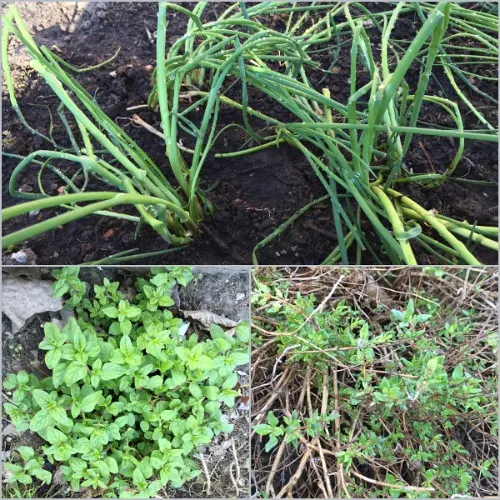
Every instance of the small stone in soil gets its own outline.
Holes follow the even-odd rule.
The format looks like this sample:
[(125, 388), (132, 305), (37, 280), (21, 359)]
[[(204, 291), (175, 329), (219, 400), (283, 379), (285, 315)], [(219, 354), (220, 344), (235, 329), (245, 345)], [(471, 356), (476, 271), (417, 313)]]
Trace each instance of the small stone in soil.
[(19, 191), (24, 192), (31, 192), (33, 191), (33, 187), (27, 184), (23, 184), (19, 189)]
[(18, 264), (29, 264), (29, 265), (37, 263), (37, 256), (31, 249), (28, 248), (21, 250), (10, 255), (10, 259)]
[(43, 143), (43, 139), (40, 136), (36, 135), (33, 138), (33, 144), (36, 149), (40, 149), (41, 148)]
[(11, 256), (12, 259), (21, 264), (25, 264), (27, 261), (27, 256), (24, 252), (20, 251), (19, 252), (13, 253)]
[(259, 225), (258, 229), (261, 231), (262, 231), (271, 227), (274, 226), (275, 222), (272, 219), (268, 218), (270, 219), (266, 219)]

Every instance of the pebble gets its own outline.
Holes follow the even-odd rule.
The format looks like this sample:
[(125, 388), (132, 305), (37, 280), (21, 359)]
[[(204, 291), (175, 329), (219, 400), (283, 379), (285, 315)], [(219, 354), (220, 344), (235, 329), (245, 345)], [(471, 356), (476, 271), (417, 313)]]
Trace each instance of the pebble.
[(238, 293), (236, 296), (236, 302), (238, 302), (245, 299), (245, 293)]
[(258, 229), (261, 231), (267, 229), (271, 227), (275, 224), (273, 220), (269, 218), (267, 219), (266, 219), (259, 225)]
[(24, 192), (32, 192), (34, 190), (33, 187), (28, 184), (24, 184), (20, 186), (19, 191)]
[(36, 149), (40, 149), (41, 148), (43, 144), (43, 139), (39, 136), (37, 135), (33, 137), (33, 142), (34, 146)]
[(25, 264), (27, 262), (28, 258), (28, 257), (25, 252), (21, 251), (14, 253), (11, 256), (12, 259), (21, 264)]
[(26, 248), (10, 255), (10, 259), (16, 263), (21, 264), (26, 264), (31, 265), (37, 263), (37, 255), (30, 248)]
[(89, 20), (85, 20), (80, 23), (79, 27), (82, 31), (86, 31), (92, 26), (92, 22)]

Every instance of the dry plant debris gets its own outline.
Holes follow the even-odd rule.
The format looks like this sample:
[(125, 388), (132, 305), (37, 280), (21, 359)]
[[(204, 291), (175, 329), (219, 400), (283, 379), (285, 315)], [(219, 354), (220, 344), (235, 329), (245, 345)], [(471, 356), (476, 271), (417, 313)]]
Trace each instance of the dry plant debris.
[(483, 497), (497, 495), (497, 454), (497, 274), (495, 268), (392, 268), (363, 269), (315, 268), (267, 268), (254, 271), (252, 327), (252, 491), (257, 497), (329, 498), (342, 497), (367, 498), (388, 497), (429, 498), (468, 495)]

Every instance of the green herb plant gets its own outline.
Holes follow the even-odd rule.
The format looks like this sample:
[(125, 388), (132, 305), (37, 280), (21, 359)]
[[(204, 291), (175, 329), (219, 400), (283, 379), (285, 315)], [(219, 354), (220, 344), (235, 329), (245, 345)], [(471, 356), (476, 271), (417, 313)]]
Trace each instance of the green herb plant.
[[(387, 280), (383, 287), (400, 300), (396, 303), (381, 291), (367, 295), (364, 270), (314, 269), (256, 270), (252, 300), (254, 309), (253, 328), (252, 385), (258, 388), (254, 394), (254, 466), (257, 471), (255, 487), (261, 496), (327, 497), (424, 498), (458, 495), (476, 496), (494, 493), (497, 466), (496, 439), (498, 428), (497, 406), (496, 343), (498, 328), (489, 300), (496, 295), (496, 282), (491, 272), (481, 268), (470, 278), (463, 271), (444, 268), (437, 275), (432, 268), (423, 272), (398, 269), (370, 272)], [(456, 289), (468, 279), (474, 281), (462, 303), (456, 304)], [(391, 284), (404, 282), (409, 285), (392, 289)], [(279, 469), (289, 471), (285, 478), (278, 473)], [(477, 435), (471, 429), (481, 429)]]
[(283, 435), (285, 444), (291, 443), (297, 450), (303, 432), (311, 438), (318, 436), (326, 436), (326, 430), (329, 424), (339, 416), (333, 412), (328, 415), (320, 415), (316, 409), (311, 417), (306, 417), (302, 423), (299, 417), (297, 410), (294, 410), (290, 416), (284, 416), (281, 425), (279, 420), (272, 411), (267, 413), (267, 424), (260, 424), (254, 427), (254, 431), (259, 435), (268, 437), (265, 447), (265, 451), (268, 452), (274, 448), (279, 442), (279, 437)]
[[(248, 141), (258, 141), (258, 146), (215, 155), (220, 158), (235, 157), (285, 143), (301, 151), (323, 187), (331, 204), (338, 244), (324, 260), (324, 264), (360, 262), (364, 253), (370, 253), (377, 263), (382, 260), (368, 241), (361, 227), (362, 216), (371, 225), (383, 252), (391, 263), (417, 264), (413, 246), (420, 245), (442, 261), (478, 264), (478, 259), (461, 238), (497, 251), (497, 228), (484, 227), (443, 217), (423, 207), (399, 191), (398, 183), (418, 183), (429, 187), (441, 184), (452, 176), (463, 154), (465, 140), (498, 142), (498, 132), (487, 122), (488, 128), (479, 132), (466, 132), (458, 105), (449, 99), (427, 93), (431, 75), (438, 60), (454, 83), (452, 71), (463, 76), (463, 71), (456, 64), (451, 71), (444, 46), (449, 25), (459, 25), (467, 32), (460, 35), (467, 38), (477, 31), (461, 18), (473, 19), (473, 14), (450, 2), (441, 2), (421, 9), (418, 3), (400, 3), (384, 12), (372, 13), (360, 3), (326, 4), (305, 7), (275, 2), (243, 6), (233, 5), (215, 21), (202, 22), (201, 18), (207, 3), (199, 3), (192, 12), (175, 4), (160, 2), (157, 47), (157, 64), (149, 105), (159, 108), (169, 158), (177, 161), (179, 170), (187, 163), (183, 158), (190, 157), (188, 182), (193, 193), (209, 150), (217, 138), (216, 127), (221, 104), (240, 110)], [(338, 42), (342, 34), (350, 45), (350, 95), (346, 104), (341, 102), (327, 89), (313, 88), (310, 76), (313, 70), (327, 72), (312, 57), (322, 43)], [(415, 134), (457, 139), (457, 152), (443, 173), (413, 175), (404, 166), (404, 160)], [(421, 23), (406, 47), (397, 46), (392, 33), (401, 15), (415, 10)], [(189, 17), (186, 34), (175, 42), (167, 53), (165, 47), (168, 10), (181, 12)], [(486, 46), (485, 51), (493, 57), (498, 55), (498, 46), (490, 39), (496, 19), (491, 13), (482, 13), (477, 16), (483, 30), (478, 40)], [(423, 105), (434, 105), (447, 115), (454, 127), (424, 127), (420, 118)], [(249, 88), (258, 92), (273, 106), (294, 118), (286, 124), (250, 103)], [(253, 263), (258, 264), (257, 251), (279, 236), (294, 220), (320, 201), (322, 197), (310, 203), (259, 243), (253, 253)], [(278, 14), (288, 18), (284, 32), (273, 29), (262, 22), (266, 17)], [(375, 57), (374, 45), (365, 26), (374, 27), (381, 31), (380, 60)], [(194, 138), (194, 148), (177, 149), (177, 135), (181, 130)], [(233, 84), (223, 85), (230, 76), (241, 83), (241, 100), (228, 97)], [(190, 98), (197, 97), (197, 101), (180, 112), (179, 101), (186, 87)], [(189, 118), (189, 110), (203, 108), (203, 119), (199, 128)], [(406, 80), (410, 72), (418, 72), (419, 80), (413, 95)], [(360, 70), (369, 76), (369, 83), (359, 83)], [(423, 225), (431, 229), (433, 236), (424, 233)], [(255, 123), (263, 124), (258, 132)], [(350, 247), (357, 249), (348, 255)]]
[(52, 479), (52, 474), (43, 468), (44, 463), (44, 459), (29, 446), (19, 446), (16, 450), (21, 459), (19, 463), (5, 462), (4, 467), (7, 472), (6, 483), (11, 484), (32, 485), (34, 478), (35, 478), (46, 484), (50, 483)]
[(92, 290), (86, 282), (79, 279), (79, 268), (54, 271), (54, 292), (65, 299), (65, 306), (75, 313), (61, 329), (51, 322), (44, 325), (44, 337), (39, 347), (46, 352), (45, 363), (51, 374), (43, 379), (22, 371), (8, 375), (4, 382), (5, 389), (12, 391), (11, 402), (3, 404), (5, 412), (19, 431), (30, 430), (38, 434), (45, 443), (38, 455), (23, 447), (17, 449), (24, 462), (5, 465), (11, 473), (10, 481), (26, 484), (35, 477), (44, 482), (50, 482), (50, 473), (42, 467), (45, 460), (58, 467), (74, 492), (85, 490), (102, 497), (155, 497), (165, 488), (178, 488), (201, 473), (195, 454), (200, 447), (211, 443), (215, 436), (232, 431), (233, 425), (228, 422), (225, 411), (233, 406), (239, 394), (236, 367), (248, 363), (249, 324), (241, 323), (231, 335), (214, 323), (207, 334), (182, 334), (182, 321), (168, 309), (174, 302), (171, 296), (173, 286), (185, 286), (193, 277), (189, 269), (154, 270), (152, 277), (137, 277), (133, 293), (124, 291), (118, 283), (106, 279)]

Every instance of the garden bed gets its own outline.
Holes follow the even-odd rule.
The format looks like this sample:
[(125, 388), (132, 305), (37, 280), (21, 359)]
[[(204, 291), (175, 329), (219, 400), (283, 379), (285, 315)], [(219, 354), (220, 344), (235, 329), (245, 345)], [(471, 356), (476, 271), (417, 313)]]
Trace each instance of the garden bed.
[[(151, 73), (155, 65), (155, 39), (157, 7), (154, 3), (116, 3), (91, 4), (75, 16), (73, 4), (49, 4), (21, 5), (20, 10), (37, 43), (45, 45), (78, 68), (95, 65), (109, 58), (120, 48), (119, 54), (109, 63), (95, 70), (75, 75), (83, 87), (95, 97), (100, 107), (128, 133), (151, 157), (160, 168), (167, 172), (164, 141), (130, 121), (134, 114), (160, 130), (160, 114), (145, 108), (128, 109), (144, 105), (152, 88)], [(242, 129), (233, 127), (223, 132), (216, 141), (201, 172), (201, 185), (216, 211), (205, 219), (192, 244), (170, 255), (148, 258), (147, 263), (168, 262), (195, 264), (249, 264), (255, 246), (301, 208), (325, 194), (324, 189), (301, 152), (286, 144), (236, 158), (215, 158), (214, 154), (238, 150), (248, 137)], [(428, 188), (416, 183), (399, 185), (400, 190), (427, 209), (436, 209), (442, 215), (480, 225), (497, 225), (497, 144), (467, 139), (463, 156), (454, 173), (457, 182), (450, 180), (438, 187)], [(89, 216), (43, 234), (20, 245), (32, 249), (39, 264), (65, 264), (95, 261), (132, 248), (138, 248), (136, 253), (160, 251), (167, 248), (165, 241), (147, 225), (143, 226), (138, 238), (134, 239), (135, 223), (106, 217)], [(314, 207), (259, 253), (259, 262), (265, 264), (320, 264), (337, 244), (331, 205), (327, 201)], [(46, 84), (27, 67), (29, 60), (24, 52), (13, 45), (9, 55), (20, 106), (29, 124), (47, 135), (50, 121), (47, 105), (54, 115), (53, 139), (69, 145), (66, 131), (55, 113), (58, 101)], [(442, 173), (456, 151), (457, 140), (415, 135), (404, 161), (406, 168), (416, 173)], [(19, 121), (4, 92), (3, 103), (3, 150), (23, 156), (48, 146), (40, 137), (32, 135)], [(331, 75), (315, 71), (309, 73), (310, 83), (318, 91), (327, 86), (336, 100), (345, 104), (349, 97), (350, 43), (343, 43)], [(438, 68), (433, 71), (427, 92), (458, 102), (466, 130), (484, 128), (457, 96), (442, 71)], [(285, 109), (276, 107), (264, 95), (249, 89), (249, 100), (252, 105), (285, 122), (291, 120)], [(468, 89), (458, 80), (459, 86), (493, 126), (497, 127), (497, 106)], [(50, 209), (37, 214), (25, 215), (3, 222), (3, 233), (7, 234), (60, 212)], [(395, 27), (394, 39), (411, 40), (419, 24), (414, 13), (402, 14)], [(185, 33), (186, 15), (170, 12), (166, 39), (169, 45)], [(433, 126), (449, 125), (449, 119), (434, 105), (423, 103), (420, 120)], [(8, 193), (8, 181), (18, 159), (3, 157), (3, 203), (5, 208), (18, 202)], [(241, 112), (221, 104), (218, 130), (231, 123), (242, 125)], [(37, 191), (37, 169), (27, 169), (19, 183), (23, 191)], [(487, 95), (497, 96), (497, 81), (483, 80), (474, 83)], [(214, 20), (229, 4), (208, 5), (203, 20)], [(474, 254), (484, 263), (496, 263), (496, 253), (477, 247)], [(377, 252), (380, 243), (368, 223), (361, 220), (367, 240)], [(60, 186), (57, 177), (44, 177), (44, 189), (52, 196)], [(277, 15), (263, 21), (276, 29), (283, 29), (285, 17)], [(419, 247), (415, 251), (418, 262), (424, 264), (436, 260)], [(496, 75), (496, 67), (483, 65), (474, 69), (487, 78)], [(376, 28), (367, 28), (376, 54), (381, 35)], [(407, 79), (411, 92), (418, 81), (417, 67)], [(321, 53), (316, 58), (324, 66), (328, 66), (332, 56)], [(97, 180), (90, 180), (89, 189), (103, 190)], [(488, 185), (462, 183), (459, 179), (472, 179)], [(368, 3), (367, 7), (374, 12), (386, 7)], [(193, 121), (199, 123), (202, 115), (194, 113)], [(366, 253), (365, 264), (374, 257)], [(236, 89), (231, 96), (240, 95)]]

